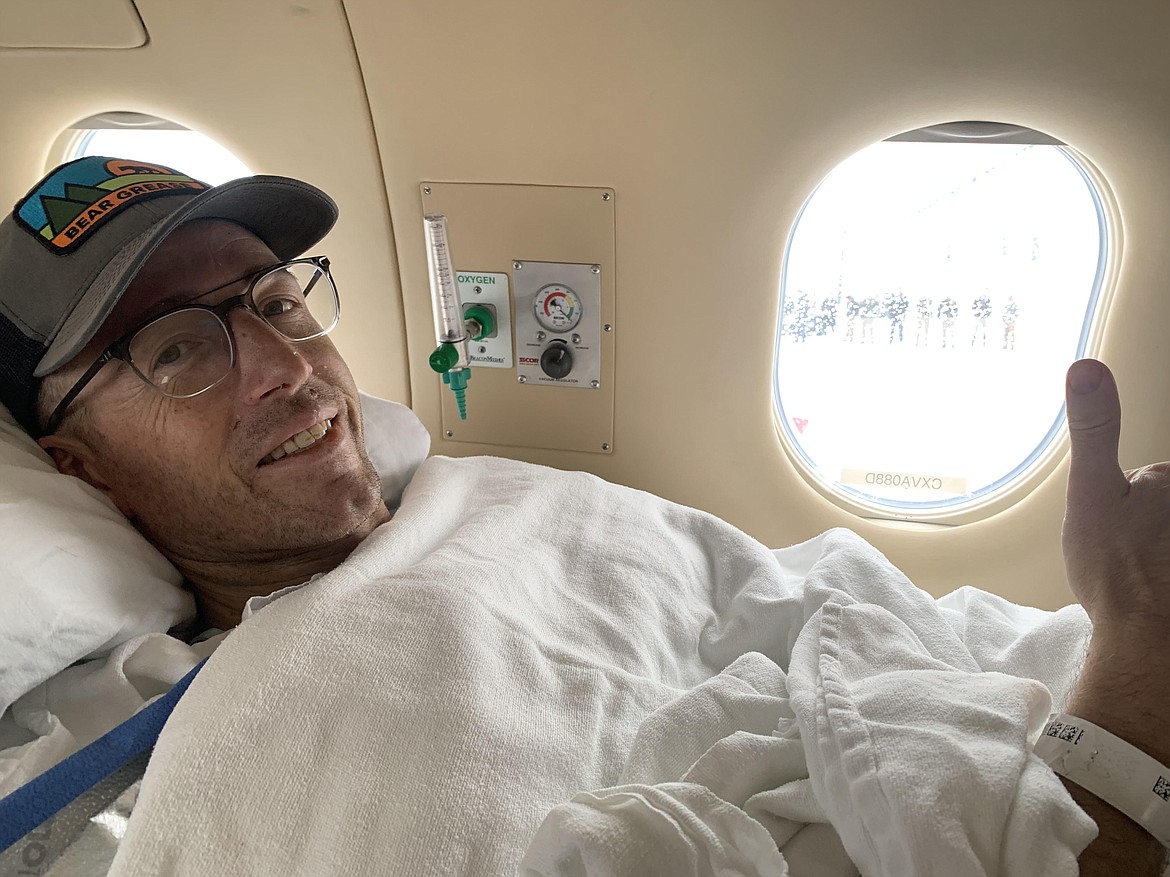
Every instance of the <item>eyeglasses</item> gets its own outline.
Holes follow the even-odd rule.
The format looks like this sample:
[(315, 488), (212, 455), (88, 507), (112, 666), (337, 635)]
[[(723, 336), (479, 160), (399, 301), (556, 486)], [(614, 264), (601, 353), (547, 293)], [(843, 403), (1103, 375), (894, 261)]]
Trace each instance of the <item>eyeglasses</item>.
[[(214, 306), (186, 304), (152, 317), (111, 344), (63, 397), (49, 418), (44, 434), (52, 434), (60, 424), (69, 405), (107, 362), (117, 359), (125, 361), (142, 380), (165, 395), (174, 398), (191, 398), (211, 389), (226, 378), (236, 363), (235, 341), (226, 319), (229, 312), (238, 306), (248, 309), (289, 342), (304, 342), (324, 336), (337, 325), (341, 306), (326, 256), (317, 256), (284, 261), (252, 275), (246, 291)], [(225, 286), (243, 281), (245, 276)], [(310, 300), (309, 294), (320, 287)]]

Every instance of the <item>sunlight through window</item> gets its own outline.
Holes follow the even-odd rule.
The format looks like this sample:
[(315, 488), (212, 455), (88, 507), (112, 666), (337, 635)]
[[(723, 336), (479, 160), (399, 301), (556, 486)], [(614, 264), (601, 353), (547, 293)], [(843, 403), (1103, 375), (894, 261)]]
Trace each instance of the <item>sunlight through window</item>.
[(72, 152), (65, 160), (97, 155), (133, 159), (171, 167), (212, 185), (217, 185), (239, 177), (251, 176), (253, 172), (225, 147), (201, 133), (150, 117), (128, 113), (112, 113), (94, 117), (77, 125), (82, 135), (75, 140)]
[(775, 399), (784, 433), (806, 468), (832, 492), (872, 509), (928, 518), (932, 510), (955, 508), (985, 498), (1022, 476), (1060, 434), (1064, 422), (1063, 373), (1084, 352), (1106, 261), (1104, 216), (1098, 195), (1076, 157), (1064, 146), (1042, 143), (886, 141), (860, 151), (833, 170), (806, 202), (790, 237), (783, 270), (775, 374)]

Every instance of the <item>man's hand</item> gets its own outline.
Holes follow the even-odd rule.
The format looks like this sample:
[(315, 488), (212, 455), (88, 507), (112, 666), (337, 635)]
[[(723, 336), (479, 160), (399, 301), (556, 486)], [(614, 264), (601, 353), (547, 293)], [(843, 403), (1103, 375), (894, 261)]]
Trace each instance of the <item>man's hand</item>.
[[(1072, 365), (1065, 385), (1072, 452), (1063, 533), (1063, 549), (1069, 584), (1094, 624), (1088, 656), (1066, 710), (1094, 723), (1143, 750), (1164, 764), (1170, 763), (1170, 698), (1165, 697), (1170, 679), (1170, 652), (1164, 646), (1170, 615), (1170, 464), (1159, 464), (1123, 473), (1118, 464), (1121, 411), (1115, 380), (1104, 364), (1086, 359)], [(1081, 877), (1115, 877), (1120, 874), (1157, 877), (1164, 867), (1164, 849), (1143, 828), (1092, 794), (1066, 781), (1070, 794), (1098, 824), (1099, 834), (1078, 859)]]
[(1063, 533), (1063, 549), (1069, 585), (1093, 622), (1095, 639), (1106, 639), (1115, 648), (1140, 646), (1161, 653), (1170, 627), (1170, 463), (1161, 463), (1123, 473), (1117, 464), (1121, 414), (1116, 382), (1107, 367), (1094, 360), (1082, 360), (1071, 366), (1065, 387), (1072, 452)]

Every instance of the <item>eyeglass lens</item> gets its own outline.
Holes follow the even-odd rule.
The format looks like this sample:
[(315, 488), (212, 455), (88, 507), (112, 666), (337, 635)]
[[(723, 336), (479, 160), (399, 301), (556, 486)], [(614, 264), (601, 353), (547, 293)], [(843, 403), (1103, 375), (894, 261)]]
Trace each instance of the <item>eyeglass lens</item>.
[[(320, 269), (312, 263), (297, 262), (265, 275), (253, 288), (252, 297), (257, 310), (263, 318), (279, 332), (292, 340), (300, 340), (312, 337), (332, 328), (337, 316), (336, 297), (331, 293)], [(308, 293), (320, 286), (315, 296)]]
[[(195, 395), (213, 386), (225, 377), (232, 368), (231, 342), (226, 325), (209, 309), (192, 307), (173, 311), (146, 325), (133, 336), (129, 346), (131, 366), (166, 395), (182, 397)], [(276, 331), (290, 340), (303, 340), (325, 334), (337, 321), (337, 299), (324, 272), (312, 263), (302, 262), (285, 266), (262, 277), (253, 287), (252, 296), (256, 312)]]

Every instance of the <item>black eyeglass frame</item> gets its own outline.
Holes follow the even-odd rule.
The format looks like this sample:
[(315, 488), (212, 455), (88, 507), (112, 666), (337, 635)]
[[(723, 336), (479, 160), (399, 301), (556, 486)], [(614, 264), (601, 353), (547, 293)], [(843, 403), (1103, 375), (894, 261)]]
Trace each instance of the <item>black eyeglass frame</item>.
[[(335, 328), (340, 318), (340, 301), (335, 282), (330, 271), (330, 262), (327, 256), (319, 255), (283, 261), (199, 294), (196, 298), (201, 298), (250, 278), (247, 289), (242, 293), (228, 298), (216, 305), (183, 304), (155, 315), (134, 327), (107, 347), (64, 396), (53, 411), (42, 434), (51, 435), (61, 423), (68, 406), (107, 363), (115, 359), (123, 361), (150, 387), (172, 398), (192, 398), (206, 392), (221, 383), (234, 369), (236, 362), (236, 348), (234, 336), (227, 318), (229, 311), (243, 306), (290, 343), (298, 343), (323, 337)], [(148, 379), (134, 366), (129, 351), (133, 339), (139, 332), (158, 321), (175, 313), (187, 310), (209, 310), (217, 319), (226, 333), (229, 345), (230, 364), (224, 375), (211, 385), (195, 393), (187, 394), (168, 394)], [(319, 332), (304, 338), (292, 339), (277, 330), (257, 308), (252, 296), (254, 289), (265, 277), (296, 264), (313, 264), (326, 279), (335, 301), (335, 312), (333, 322)], [(320, 277), (311, 282), (304, 292), (306, 298)]]

